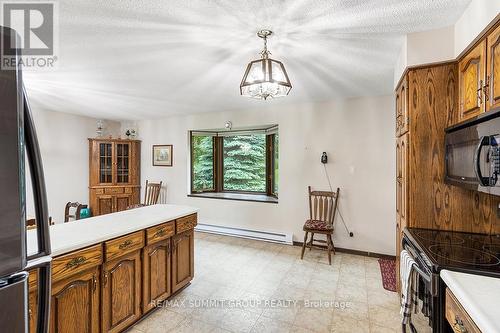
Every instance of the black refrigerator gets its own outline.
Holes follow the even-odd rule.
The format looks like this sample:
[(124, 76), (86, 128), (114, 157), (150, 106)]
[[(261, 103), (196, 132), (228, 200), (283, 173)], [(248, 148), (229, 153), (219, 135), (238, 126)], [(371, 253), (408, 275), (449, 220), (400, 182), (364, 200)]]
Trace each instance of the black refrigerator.
[[(50, 246), (47, 205), (44, 178), (38, 142), (26, 94), (23, 84), (21, 66), (17, 65), (20, 59), (20, 39), (14, 30), (0, 26), (0, 154), (0, 331), (9, 333), (28, 332), (28, 270), (38, 268), (38, 303), (37, 332), (48, 332), (50, 301)], [(33, 192), (34, 210), (37, 226), (33, 232), (33, 242), (37, 250), (27, 254), (26, 213), (26, 189), (25, 182), (26, 162), (29, 167)]]

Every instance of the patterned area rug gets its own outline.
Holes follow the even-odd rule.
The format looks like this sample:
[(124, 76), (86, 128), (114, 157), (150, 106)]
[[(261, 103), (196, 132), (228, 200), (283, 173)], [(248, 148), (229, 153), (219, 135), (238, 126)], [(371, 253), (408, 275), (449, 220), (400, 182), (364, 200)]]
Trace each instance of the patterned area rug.
[(395, 292), (396, 290), (396, 263), (394, 259), (379, 258), (378, 260), (380, 267), (383, 285), (384, 289)]

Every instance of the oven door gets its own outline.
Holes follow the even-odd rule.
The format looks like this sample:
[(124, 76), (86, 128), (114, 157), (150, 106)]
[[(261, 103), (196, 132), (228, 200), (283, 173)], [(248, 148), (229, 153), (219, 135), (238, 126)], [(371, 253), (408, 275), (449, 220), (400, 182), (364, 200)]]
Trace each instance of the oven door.
[[(412, 322), (413, 328), (403, 327), (403, 332), (416, 332), (420, 333), (425, 332), (441, 332), (440, 328), (442, 324), (440, 312), (440, 294), (439, 275), (431, 271), (431, 262), (423, 252), (417, 249), (405, 235), (402, 241), (403, 248), (410, 254), (417, 264), (414, 268), (417, 272), (419, 276), (419, 285), (426, 288), (419, 288), (420, 292), (417, 308), (419, 310), (412, 314)], [(426, 289), (426, 293), (421, 289)], [(425, 301), (426, 306), (423, 305)]]

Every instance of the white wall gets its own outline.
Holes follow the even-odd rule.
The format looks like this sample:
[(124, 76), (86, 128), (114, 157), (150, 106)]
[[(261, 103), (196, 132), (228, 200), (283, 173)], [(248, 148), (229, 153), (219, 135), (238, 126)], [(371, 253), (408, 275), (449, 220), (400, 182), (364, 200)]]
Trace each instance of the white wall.
[(454, 27), (454, 52), (456, 57), (478, 36), (481, 32), (500, 12), (500, 1), (496, 0), (472, 0), (470, 4), (461, 17), (456, 23)]
[(500, 12), (500, 1), (496, 0), (472, 0), (471, 2), (457, 22), (452, 26), (428, 31), (406, 34), (401, 51), (395, 64), (394, 75), (394, 87), (395, 89), (406, 67), (456, 59), (460, 53), (475, 39)]
[(395, 65), (394, 76), (394, 86), (395, 88), (404, 71), (408, 67), (422, 64), (426, 64), (450, 60), (455, 58), (454, 51), (454, 26), (450, 26), (444, 28), (421, 32), (407, 34), (405, 37), (402, 48)]
[[(207, 223), (259, 230), (293, 233), (295, 240), (303, 240), (302, 226), (308, 214), (307, 197), (307, 185), (324, 189), (328, 186), (320, 159), (321, 152), (326, 151), (329, 155), (328, 167), (333, 185), (341, 188), (340, 208), (355, 236), (350, 239), (337, 219), (336, 246), (346, 248), (389, 254), (395, 254), (395, 180), (394, 116), (393, 95), (337, 101), (328, 103), (273, 107), (273, 101), (267, 101), (270, 107), (253, 110), (201, 114), (138, 122), (139, 135), (142, 140), (141, 180), (162, 181), (167, 184), (167, 202), (192, 205), (200, 208), (200, 220)], [(227, 120), (231, 120), (234, 127), (239, 127), (269, 124), (278, 124), (280, 139), (280, 183), (278, 204), (247, 202), (187, 197), (189, 169), (188, 129), (200, 129), (221, 128)], [(152, 144), (173, 144), (174, 167), (152, 167), (151, 162), (151, 149)]]
[[(58, 112), (44, 111), (33, 109), (33, 116), (39, 142), (44, 170), (48, 202), (49, 214), (57, 224), (64, 221), (64, 208), (68, 201), (84, 203), (88, 203), (88, 176), (89, 172), (88, 151), (88, 137), (95, 137), (96, 119)], [(29, 169), (26, 173), (27, 183), (27, 217), (34, 217), (33, 200), (29, 175)], [(119, 122), (106, 121), (110, 134), (119, 135)]]

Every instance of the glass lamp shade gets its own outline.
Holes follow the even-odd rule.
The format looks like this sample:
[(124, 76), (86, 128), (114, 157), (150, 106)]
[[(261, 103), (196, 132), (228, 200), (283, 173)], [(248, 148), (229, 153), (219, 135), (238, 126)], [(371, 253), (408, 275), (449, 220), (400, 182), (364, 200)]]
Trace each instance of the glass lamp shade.
[(292, 87), (284, 66), (280, 61), (268, 58), (263, 58), (249, 63), (246, 69), (244, 76), (240, 85), (240, 92), (242, 96), (244, 96), (259, 99), (275, 98), (288, 95), (288, 94)]

